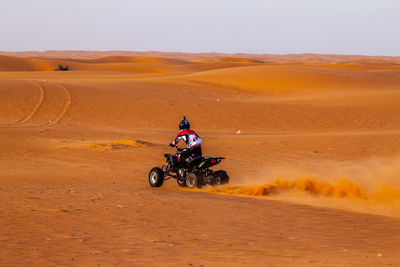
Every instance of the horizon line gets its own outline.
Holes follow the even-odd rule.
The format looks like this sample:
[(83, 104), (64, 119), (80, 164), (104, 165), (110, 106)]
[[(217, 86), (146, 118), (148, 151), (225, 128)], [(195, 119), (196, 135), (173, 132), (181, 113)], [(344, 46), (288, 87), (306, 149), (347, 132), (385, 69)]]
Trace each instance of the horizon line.
[(0, 50), (0, 53), (13, 53), (17, 54), (30, 53), (35, 53), (58, 52), (93, 52), (97, 53), (106, 52), (117, 52), (140, 53), (162, 53), (169, 54), (173, 53), (186, 54), (205, 54), (228, 55), (241, 55), (264, 56), (283, 56), (300, 55), (304, 55), (339, 56), (362, 57), (380, 57), (399, 58), (400, 56), (380, 55), (353, 54), (328, 53), (318, 53), (313, 52), (299, 53), (262, 53), (240, 52), (195, 52), (173, 51), (146, 50), (120, 50), (116, 49), (108, 50), (95, 50), (81, 49), (77, 50), (65, 49), (47, 49), (45, 50), (34, 50), (14, 51)]

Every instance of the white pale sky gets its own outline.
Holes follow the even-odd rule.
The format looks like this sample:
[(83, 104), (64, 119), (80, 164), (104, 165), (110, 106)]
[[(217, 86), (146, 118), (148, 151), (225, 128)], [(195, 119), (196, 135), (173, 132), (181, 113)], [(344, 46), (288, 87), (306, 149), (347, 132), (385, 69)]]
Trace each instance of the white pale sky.
[(205, 52), (282, 54), (293, 53), (321, 53), (400, 56), (400, 0), (33, 0), (0, 0), (0, 51), (61, 50), (111, 50), (156, 51)]

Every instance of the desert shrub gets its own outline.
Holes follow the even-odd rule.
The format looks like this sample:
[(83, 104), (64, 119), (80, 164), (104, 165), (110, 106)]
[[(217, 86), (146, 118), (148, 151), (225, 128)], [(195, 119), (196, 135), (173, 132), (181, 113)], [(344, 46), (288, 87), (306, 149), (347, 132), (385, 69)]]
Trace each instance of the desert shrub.
[(65, 65), (65, 68), (63, 65), (59, 65), (58, 67), (59, 68), (55, 70), (58, 71), (69, 71), (69, 69), (68, 65)]

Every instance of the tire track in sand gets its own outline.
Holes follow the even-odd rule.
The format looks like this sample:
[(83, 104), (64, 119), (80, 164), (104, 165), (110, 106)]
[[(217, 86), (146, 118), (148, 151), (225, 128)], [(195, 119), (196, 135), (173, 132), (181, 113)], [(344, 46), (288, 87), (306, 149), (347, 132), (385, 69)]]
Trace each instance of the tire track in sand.
[(37, 82), (36, 81), (32, 81), (40, 90), (40, 96), (38, 101), (33, 108), (30, 113), (18, 120), (14, 122), (1, 125), (0, 126), (1, 127), (6, 127), (20, 125), (26, 122), (31, 119), (36, 112), (37, 112), (44, 100), (45, 94), (43, 87)]
[(55, 118), (51, 120), (44, 124), (42, 125), (52, 126), (56, 124), (61, 121), (61, 120), (64, 116), (68, 110), (72, 102), (71, 95), (68, 89), (62, 85), (56, 83), (52, 83), (62, 89), (65, 93), (65, 101), (62, 108), (60, 110), (57, 114)]

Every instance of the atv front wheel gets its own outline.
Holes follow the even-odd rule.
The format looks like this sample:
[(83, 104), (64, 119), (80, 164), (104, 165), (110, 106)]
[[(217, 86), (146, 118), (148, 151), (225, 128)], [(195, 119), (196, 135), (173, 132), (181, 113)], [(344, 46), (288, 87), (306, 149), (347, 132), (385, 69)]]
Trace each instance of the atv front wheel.
[(228, 184), (229, 182), (229, 177), (226, 172), (227, 171), (221, 170), (217, 170), (219, 171), (215, 171), (213, 175), (214, 175), (214, 180), (213, 185), (217, 185)]
[(163, 184), (164, 180), (164, 174), (161, 168), (157, 167), (153, 167), (155, 168), (152, 168), (149, 174), (149, 182), (152, 187), (159, 187)]
[(188, 173), (185, 180), (186, 182), (186, 186), (189, 188), (194, 188), (196, 187), (201, 188), (203, 185), (203, 180), (201, 176), (194, 174), (196, 173), (191, 172), (189, 173)]

